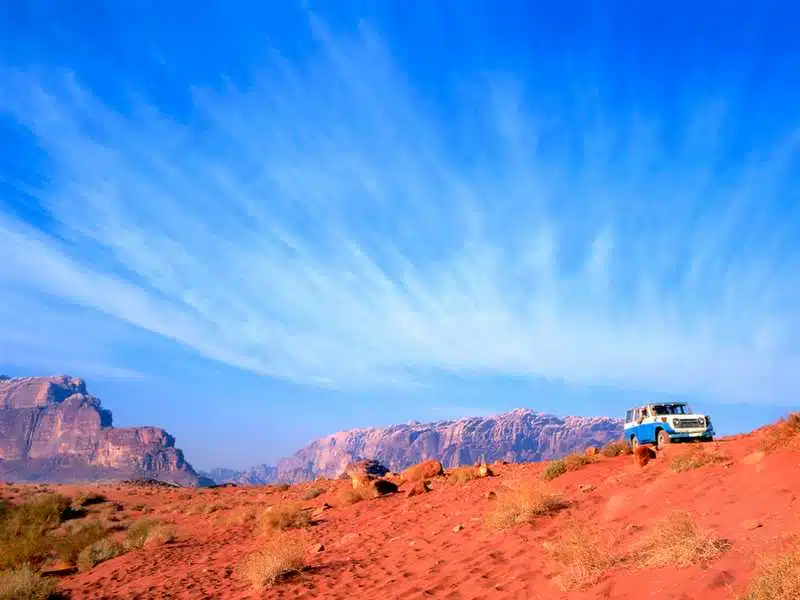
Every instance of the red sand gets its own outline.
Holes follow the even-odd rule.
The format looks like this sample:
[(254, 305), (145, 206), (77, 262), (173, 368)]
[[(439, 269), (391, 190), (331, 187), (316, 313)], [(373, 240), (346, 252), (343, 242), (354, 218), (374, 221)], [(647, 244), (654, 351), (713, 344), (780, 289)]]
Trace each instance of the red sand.
[[(544, 464), (498, 466), (497, 477), (456, 485), (435, 478), (430, 493), (408, 499), (404, 493), (350, 505), (338, 503), (338, 495), (350, 482), (328, 481), (298, 485), (280, 493), (271, 488), (247, 487), (198, 490), (102, 486), (100, 490), (129, 509), (138, 503), (154, 508), (149, 517), (175, 523), (179, 537), (174, 543), (135, 551), (96, 566), (93, 570), (62, 578), (60, 587), (74, 598), (182, 598), (436, 598), (459, 599), (496, 598), (543, 599), (732, 599), (746, 589), (758, 557), (778, 551), (800, 528), (800, 451), (783, 449), (763, 456), (758, 452), (758, 434), (720, 440), (719, 447), (731, 461), (679, 473), (670, 470), (671, 457), (697, 446), (672, 445), (644, 468), (636, 467), (631, 456), (605, 458), (557, 478), (550, 485), (574, 503), (569, 508), (535, 523), (492, 532), (483, 521), (495, 501), (486, 497), (489, 490), (501, 490), (506, 482), (526, 478), (538, 480)], [(562, 568), (550, 559), (541, 544), (554, 541), (569, 522), (584, 522), (618, 550), (627, 548), (673, 509), (688, 509), (700, 525), (732, 543), (731, 549), (715, 560), (686, 568), (664, 567), (644, 569), (628, 565), (615, 566), (587, 589), (563, 593), (555, 583)], [(309, 569), (257, 594), (236, 572), (237, 565), (263, 542), (252, 525), (230, 523), (245, 504), (274, 505), (301, 498), (309, 487), (322, 487), (327, 491), (303, 506), (335, 505), (314, 525), (300, 534), (307, 539)], [(189, 507), (216, 504), (224, 507), (209, 514), (184, 514)], [(67, 494), (75, 491), (68, 486), (52, 486)], [(325, 550), (315, 553), (311, 547), (321, 543)]]

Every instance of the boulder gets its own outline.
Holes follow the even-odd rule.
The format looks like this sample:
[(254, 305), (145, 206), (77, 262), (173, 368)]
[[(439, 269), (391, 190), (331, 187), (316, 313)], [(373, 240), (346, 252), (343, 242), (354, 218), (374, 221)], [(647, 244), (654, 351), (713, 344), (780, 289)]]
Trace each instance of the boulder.
[(438, 460), (430, 459), (412, 466), (404, 470), (400, 473), (400, 477), (405, 481), (413, 482), (421, 480), (431, 479), (438, 476), (444, 475), (443, 465)]

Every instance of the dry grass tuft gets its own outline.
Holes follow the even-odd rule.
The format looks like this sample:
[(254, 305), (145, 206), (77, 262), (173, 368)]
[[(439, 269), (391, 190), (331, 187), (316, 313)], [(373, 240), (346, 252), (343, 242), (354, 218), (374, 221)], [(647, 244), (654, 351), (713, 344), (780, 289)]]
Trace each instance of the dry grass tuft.
[(95, 542), (81, 550), (77, 558), (77, 565), (80, 571), (87, 571), (100, 563), (124, 554), (125, 548), (116, 541), (109, 538), (105, 538)]
[(103, 494), (94, 492), (87, 492), (81, 494), (76, 497), (72, 504), (73, 508), (82, 508), (107, 502), (107, 498)]
[(145, 539), (144, 546), (157, 546), (171, 543), (177, 538), (176, 531), (174, 526), (167, 524), (159, 524), (151, 528), (150, 528)]
[(157, 522), (151, 519), (141, 519), (136, 521), (130, 526), (126, 532), (125, 541), (125, 547), (130, 550), (142, 548), (145, 544), (152, 530), (158, 526)]
[(304, 493), (303, 498), (305, 500), (311, 500), (318, 497), (324, 493), (324, 489), (314, 487), (309, 489)]
[(698, 468), (708, 465), (730, 463), (730, 458), (721, 451), (717, 444), (711, 450), (701, 447), (692, 448), (691, 452), (674, 456), (671, 462), (671, 469), (676, 472), (681, 472)]
[(622, 455), (628, 455), (632, 454), (632, 448), (623, 440), (616, 440), (606, 444), (601, 450), (600, 454), (605, 457), (614, 457)]
[(69, 498), (58, 494), (45, 494), (32, 497), (24, 502), (16, 505), (4, 502), (0, 507), (0, 565), (0, 569), (20, 567), (27, 563), (37, 564), (49, 554), (53, 540), (47, 533), (59, 526), (68, 515), (71, 502)]
[(64, 525), (71, 525), (60, 535), (55, 538), (53, 545), (57, 556), (61, 559), (70, 564), (76, 564), (81, 551), (107, 536), (107, 528), (99, 520), (91, 520), (83, 523), (79, 522), (69, 522)]
[(259, 509), (256, 505), (250, 504), (235, 507), (228, 513), (223, 516), (222, 523), (226, 525), (243, 525), (255, 521), (259, 513)]
[(46, 600), (57, 597), (55, 581), (43, 577), (27, 563), (15, 569), (0, 572), (0, 600)]
[(303, 509), (301, 504), (294, 502), (275, 506), (263, 511), (260, 516), (260, 523), (262, 530), (269, 531), (271, 530), (282, 531), (290, 529), (300, 529), (305, 528), (311, 525), (311, 520), (309, 511)]
[(766, 559), (761, 562), (754, 578), (751, 582), (746, 593), (739, 600), (795, 600), (800, 598), (800, 550), (795, 550), (784, 554)]
[(274, 585), (284, 578), (301, 571), (305, 565), (305, 545), (302, 539), (281, 535), (271, 539), (258, 551), (247, 557), (240, 567), (240, 575), (250, 583), (256, 591), (260, 591), (267, 587)]
[(654, 529), (636, 546), (635, 551), (639, 565), (643, 567), (672, 565), (679, 567), (687, 567), (702, 561), (713, 560), (730, 548), (730, 542), (714, 536), (711, 532), (701, 529), (696, 523), (690, 513), (683, 511), (677, 511), (655, 523)]
[(567, 472), (566, 464), (563, 458), (548, 463), (542, 474), (542, 479), (549, 481), (554, 479), (562, 475)]
[(621, 560), (613, 552), (611, 543), (597, 534), (584, 523), (573, 523), (565, 527), (557, 541), (545, 543), (545, 550), (553, 561), (559, 564), (563, 569), (556, 579), (557, 585), (565, 592), (571, 590), (584, 588), (595, 584), (603, 575), (607, 571)]
[(516, 488), (503, 491), (499, 493), (491, 511), (486, 515), (486, 525), (494, 530), (500, 530), (524, 523), (532, 523), (538, 518), (552, 514), (566, 507), (568, 503), (558, 494), (550, 491), (540, 484), (526, 481), (519, 484)]
[(573, 453), (561, 459), (551, 461), (547, 466), (542, 474), (542, 478), (547, 481), (557, 478), (567, 472), (579, 470), (589, 463), (593, 462), (592, 458), (580, 453)]
[(795, 412), (789, 414), (786, 418), (782, 419), (767, 429), (761, 440), (761, 449), (767, 452), (773, 451), (789, 445), (800, 440), (800, 412)]

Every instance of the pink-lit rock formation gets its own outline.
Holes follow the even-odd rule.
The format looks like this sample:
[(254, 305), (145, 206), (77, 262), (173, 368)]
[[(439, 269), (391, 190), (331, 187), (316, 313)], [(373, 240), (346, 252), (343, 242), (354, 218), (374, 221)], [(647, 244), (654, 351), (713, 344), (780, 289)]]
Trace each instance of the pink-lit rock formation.
[(87, 480), (150, 478), (181, 484), (196, 485), (200, 479), (174, 444), (174, 438), (158, 427), (113, 428), (111, 412), (102, 408), (100, 400), (87, 393), (85, 382), (79, 378), (55, 376), (0, 379), (0, 479), (19, 481), (40, 481), (61, 482)]

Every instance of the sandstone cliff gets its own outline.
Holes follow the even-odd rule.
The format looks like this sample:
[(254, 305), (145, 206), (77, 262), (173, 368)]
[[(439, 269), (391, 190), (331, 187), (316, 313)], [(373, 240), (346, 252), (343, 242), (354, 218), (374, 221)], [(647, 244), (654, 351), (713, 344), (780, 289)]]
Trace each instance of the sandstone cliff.
[(16, 481), (40, 481), (59, 482), (135, 478), (150, 478), (182, 484), (195, 485), (201, 480), (176, 447), (174, 438), (158, 427), (113, 428), (111, 412), (101, 408), (100, 400), (87, 393), (85, 382), (81, 379), (64, 376), (0, 379), (0, 478)]
[[(362, 458), (375, 458), (396, 472), (428, 458), (438, 459), (447, 467), (474, 463), (482, 457), (487, 461), (504, 460), (511, 462), (522, 462), (546, 460), (563, 456), (575, 450), (582, 450), (589, 445), (602, 445), (622, 435), (622, 420), (605, 417), (570, 417), (562, 418), (526, 409), (518, 409), (507, 413), (489, 417), (477, 417), (423, 424), (412, 423), (382, 428), (365, 428), (336, 433), (319, 439), (279, 462), (274, 475), (268, 470), (268, 477), (258, 481), (251, 477), (249, 483), (292, 482), (314, 479), (319, 476), (336, 477), (350, 461)], [(218, 475), (217, 481), (245, 481), (235, 478), (227, 479)]]

